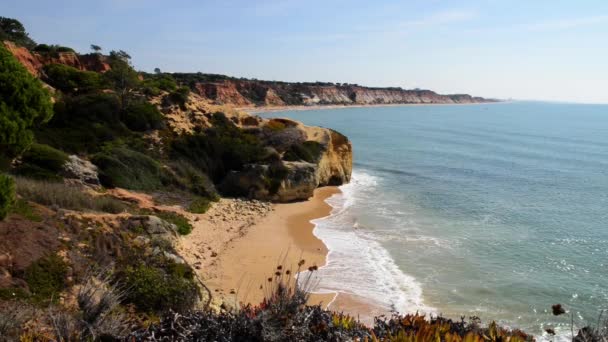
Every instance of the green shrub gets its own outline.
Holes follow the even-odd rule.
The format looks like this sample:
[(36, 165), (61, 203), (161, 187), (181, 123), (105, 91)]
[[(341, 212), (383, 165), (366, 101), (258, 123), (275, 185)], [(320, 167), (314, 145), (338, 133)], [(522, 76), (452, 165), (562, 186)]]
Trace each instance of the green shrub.
[(71, 48), (63, 46), (52, 44), (51, 45), (45, 44), (39, 44), (35, 47), (34, 47), (33, 51), (44, 54), (49, 54), (57, 57), (58, 53), (66, 53), (68, 52), (75, 53), (75, 50)]
[(146, 74), (142, 86), (143, 91), (148, 95), (155, 96), (160, 94), (161, 90), (171, 92), (177, 90), (177, 84), (175, 80), (171, 75), (167, 74)]
[(22, 163), (15, 169), (15, 173), (26, 177), (44, 180), (61, 180), (62, 178), (58, 173), (63, 169), (63, 165), (68, 161), (68, 155), (61, 151), (46, 145), (34, 143), (29, 150), (24, 153), (22, 159)]
[(8, 288), (0, 288), (0, 300), (26, 299), (28, 298), (28, 294), (27, 293), (24, 289), (16, 287), (10, 287)]
[(12, 159), (30, 146), (33, 140), (33, 133), (31, 129), (40, 124), (47, 122), (53, 115), (51, 98), (47, 90), (43, 88), (42, 83), (28, 72), (4, 46), (0, 43), (0, 159)]
[(120, 120), (121, 102), (115, 94), (93, 93), (79, 96), (67, 96), (55, 103), (55, 115), (48, 125), (36, 131), (36, 136), (38, 141), (71, 153), (93, 153), (99, 151), (103, 143), (132, 134)]
[(109, 62), (111, 69), (107, 71), (103, 74), (104, 82), (112, 87), (120, 95), (123, 100), (130, 90), (139, 86), (140, 82), (138, 73), (133, 68), (130, 63), (131, 58), (126, 52), (121, 50), (122, 51), (111, 51), (110, 54)]
[(86, 92), (100, 89), (102, 86), (102, 81), (99, 73), (87, 71), (81, 71), (75, 68), (61, 64), (52, 64), (44, 66), (44, 70), (46, 74), (48, 83), (54, 87), (64, 92), (73, 92), (77, 90), (80, 92)]
[(193, 227), (189, 222), (187, 218), (182, 215), (172, 212), (160, 212), (155, 214), (155, 215), (164, 220), (170, 223), (175, 224), (177, 228), (177, 232), (181, 235), (188, 235), (192, 231)]
[(15, 19), (3, 17), (0, 17), (0, 41), (8, 40), (25, 47), (29, 49), (33, 48), (36, 44), (29, 36), (21, 22)]
[(15, 200), (15, 184), (12, 178), (6, 175), (0, 173), (0, 220), (3, 220), (8, 214)]
[(52, 171), (61, 171), (68, 160), (69, 159), (67, 154), (48, 145), (34, 143), (29, 150), (24, 153), (22, 160), (24, 162), (36, 165)]
[(237, 127), (221, 113), (215, 113), (212, 120), (213, 127), (199, 133), (183, 135), (173, 141), (171, 148), (173, 156), (177, 159), (184, 159), (188, 161), (195, 167), (210, 176), (217, 185), (231, 170), (240, 171), (246, 164), (259, 162), (268, 158), (268, 153), (260, 141), (258, 137)]
[(199, 198), (201, 197), (197, 198), (189, 205), (188, 210), (189, 212), (197, 214), (202, 214), (208, 211), (208, 210), (211, 206), (211, 200), (210, 200), (206, 198)]
[(283, 122), (276, 120), (271, 120), (264, 126), (266, 127), (272, 131), (281, 131), (285, 129), (286, 127), (286, 126)]
[(66, 97), (64, 101), (59, 102), (55, 107), (56, 111), (56, 115), (49, 124), (57, 126), (64, 126), (70, 124), (85, 124), (89, 122), (106, 124), (114, 127), (119, 126), (121, 105), (120, 99), (114, 94), (106, 93), (95, 93), (76, 96)]
[(107, 149), (93, 156), (92, 162), (99, 167), (99, 177), (102, 185), (111, 188), (118, 187), (137, 190), (154, 190), (162, 187), (163, 174), (161, 166), (158, 162), (144, 154), (122, 147), (114, 147), (116, 148)]
[(173, 310), (179, 312), (184, 312), (192, 309), (199, 296), (199, 289), (193, 278), (192, 270), (185, 265), (178, 265), (172, 262), (167, 262), (164, 268), (152, 265), (142, 263), (134, 266), (128, 266), (124, 272), (123, 281), (129, 290), (126, 297), (126, 301), (134, 304), (139, 310), (149, 312), (165, 312), (169, 310)]
[(120, 213), (126, 210), (127, 206), (122, 202), (114, 198), (106, 196), (94, 196), (85, 192), (79, 188), (61, 183), (55, 183), (22, 178), (17, 177), (16, 180), (16, 191), (23, 199), (43, 205), (48, 206), (54, 206), (65, 209), (83, 211), (88, 210), (112, 213)]
[(169, 100), (173, 103), (177, 103), (178, 104), (183, 108), (188, 99), (188, 97), (190, 93), (190, 88), (186, 87), (179, 87), (168, 95)]
[(319, 159), (323, 151), (323, 145), (315, 141), (306, 141), (301, 144), (294, 144), (287, 150), (283, 156), (283, 160), (290, 161), (305, 161), (311, 163), (317, 162)]
[(156, 106), (146, 102), (135, 102), (128, 105), (122, 113), (121, 119), (130, 130), (137, 131), (147, 131), (153, 129), (159, 129), (163, 127), (163, 116)]
[(37, 222), (41, 222), (42, 218), (27, 201), (22, 199), (17, 199), (11, 210), (12, 213), (19, 215), (31, 221)]
[(219, 200), (219, 196), (213, 183), (206, 174), (201, 171), (185, 160), (178, 160), (171, 163), (171, 168), (174, 174), (174, 185), (180, 188), (213, 201)]
[(55, 303), (59, 298), (58, 294), (65, 288), (65, 279), (67, 272), (67, 264), (58, 256), (55, 254), (39, 259), (30, 265), (25, 271), (25, 280), (28, 285), (34, 302), (42, 303), (51, 300)]

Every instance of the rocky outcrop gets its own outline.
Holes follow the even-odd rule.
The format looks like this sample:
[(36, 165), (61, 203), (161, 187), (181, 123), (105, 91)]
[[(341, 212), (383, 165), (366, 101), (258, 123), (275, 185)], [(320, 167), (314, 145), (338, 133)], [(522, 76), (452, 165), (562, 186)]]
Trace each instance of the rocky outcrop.
[(196, 74), (174, 74), (175, 78), (194, 85), (194, 89), (200, 95), (218, 104), (238, 106), (236, 107), (302, 105), (306, 106), (323, 105), (360, 105), (395, 104), (445, 104), (494, 102), (497, 101), (463, 94), (441, 95), (429, 90), (408, 90), (400, 88), (375, 88), (349, 84), (317, 83), (292, 83), (273, 81), (263, 81), (233, 78), (220, 75)]
[(148, 234), (152, 239), (157, 238), (172, 241), (177, 237), (177, 230), (176, 226), (163, 220), (156, 216), (148, 215), (135, 215), (127, 218), (123, 225), (124, 228), (131, 231), (136, 231), (141, 230)]
[(39, 77), (43, 75), (43, 69), (45, 65), (54, 64), (62, 64), (70, 66), (83, 71), (87, 71), (104, 72), (110, 70), (110, 66), (107, 60), (107, 57), (100, 54), (91, 54), (81, 55), (74, 52), (66, 52), (48, 53), (44, 54), (30, 51), (27, 48), (15, 45), (12, 41), (4, 41), (3, 44), (32, 75)]
[(95, 187), (99, 187), (100, 183), (98, 175), (98, 168), (88, 160), (85, 160), (75, 155), (70, 155), (68, 161), (64, 164), (63, 169), (63, 176), (68, 180), (74, 183)]
[(352, 170), (352, 146), (349, 140), (343, 135), (335, 131), (326, 128), (306, 126), (301, 123), (287, 119), (272, 119), (263, 121), (263, 125), (273, 122), (282, 122), (286, 127), (278, 131), (273, 132), (271, 136), (264, 138), (279, 151), (285, 151), (292, 145), (300, 144), (307, 141), (317, 142), (321, 147), (321, 151), (318, 157), (314, 162), (300, 161), (288, 161), (284, 160), (277, 164), (266, 165), (252, 164), (240, 171), (233, 171), (225, 178), (221, 187), (224, 192), (231, 193), (235, 195), (277, 202), (290, 202), (309, 199), (313, 195), (314, 189), (324, 186), (337, 186), (350, 182)]

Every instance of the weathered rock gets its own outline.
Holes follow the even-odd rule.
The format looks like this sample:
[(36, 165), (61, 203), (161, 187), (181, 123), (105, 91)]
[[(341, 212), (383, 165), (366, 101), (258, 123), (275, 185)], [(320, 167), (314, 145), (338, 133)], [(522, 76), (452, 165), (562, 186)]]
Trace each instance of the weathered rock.
[(127, 218), (124, 224), (124, 228), (131, 230), (136, 230), (141, 228), (152, 237), (159, 237), (165, 239), (174, 239), (177, 235), (177, 229), (175, 225), (165, 221), (156, 216), (148, 215), (135, 215)]
[(82, 159), (75, 155), (70, 155), (68, 162), (64, 165), (63, 176), (66, 178), (75, 180), (84, 185), (97, 186), (101, 185), (98, 176), (98, 168), (93, 164), (90, 161)]
[(293, 161), (280, 161), (283, 170), (277, 178), (277, 165), (255, 164), (247, 165), (242, 171), (231, 171), (220, 186), (223, 192), (231, 195), (278, 202), (289, 202), (308, 199), (313, 196), (314, 189), (320, 186), (337, 186), (350, 182), (352, 170), (352, 146), (348, 138), (337, 132), (326, 128), (305, 126), (301, 123), (287, 119), (272, 119), (266, 121), (263, 125), (276, 125), (280, 124), (283, 128), (276, 130), (264, 130), (259, 133), (264, 141), (280, 151), (285, 151), (292, 145), (301, 144), (306, 141), (316, 141), (323, 149), (315, 162)]

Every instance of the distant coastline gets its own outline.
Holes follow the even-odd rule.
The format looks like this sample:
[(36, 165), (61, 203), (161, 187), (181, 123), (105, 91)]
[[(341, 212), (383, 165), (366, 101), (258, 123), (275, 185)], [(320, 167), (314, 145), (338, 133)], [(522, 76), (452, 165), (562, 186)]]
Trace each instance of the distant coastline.
[(257, 114), (290, 111), (309, 111), (318, 110), (337, 109), (358, 108), (381, 107), (432, 106), (452, 106), (459, 105), (457, 106), (474, 105), (488, 105), (509, 103), (514, 101), (502, 100), (495, 100), (495, 101), (467, 103), (405, 103), (383, 104), (351, 104), (353, 105), (343, 104), (317, 105), (304, 105), (280, 106), (235, 107), (238, 110), (243, 111), (249, 114)]

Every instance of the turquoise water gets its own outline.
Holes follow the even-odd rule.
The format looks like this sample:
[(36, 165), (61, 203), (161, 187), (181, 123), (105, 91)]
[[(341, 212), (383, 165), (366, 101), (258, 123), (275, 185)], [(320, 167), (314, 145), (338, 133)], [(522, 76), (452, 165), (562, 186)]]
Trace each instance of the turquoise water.
[(330, 217), (318, 220), (315, 232), (330, 247), (329, 264), (321, 270), (320, 291), (333, 290), (355, 293), (400, 312), (425, 311), (453, 317), (477, 315), (485, 321), (492, 319), (539, 334), (549, 325), (569, 335), (569, 318), (550, 316), (550, 305), (560, 302), (573, 312), (577, 324), (587, 321), (595, 322), (600, 309), (608, 308), (608, 106), (535, 103), (505, 103), (485, 105), (374, 107), (270, 113), (263, 116), (289, 117), (308, 124), (334, 128), (348, 136), (354, 145), (354, 181), (342, 188), (343, 194), (332, 197), (329, 202), (335, 209)]

